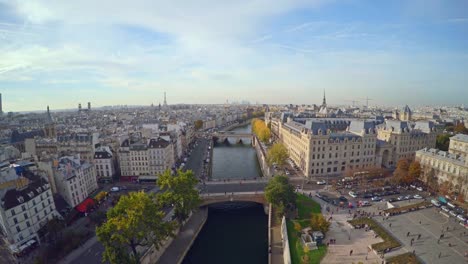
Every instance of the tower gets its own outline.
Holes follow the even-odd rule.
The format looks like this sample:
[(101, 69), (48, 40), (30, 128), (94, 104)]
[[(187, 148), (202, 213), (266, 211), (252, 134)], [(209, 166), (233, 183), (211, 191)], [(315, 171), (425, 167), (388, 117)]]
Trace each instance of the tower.
[(326, 106), (326, 100), (325, 89), (324, 92), (322, 106)]
[(2, 103), (2, 95), (0, 92), (0, 114), (3, 114)]
[(78, 105), (78, 111), (81, 112), (82, 111), (82, 107), (80, 102)]
[(88, 107), (88, 111), (92, 110), (91, 109), (91, 104), (89, 101), (87, 104)]
[(44, 133), (47, 138), (56, 138), (56, 131), (55, 124), (50, 113), (50, 109), (48, 105), (47, 107), (46, 117), (46, 121), (44, 127)]
[(164, 94), (164, 99), (163, 106), (166, 107), (167, 107), (166, 93), (165, 91)]

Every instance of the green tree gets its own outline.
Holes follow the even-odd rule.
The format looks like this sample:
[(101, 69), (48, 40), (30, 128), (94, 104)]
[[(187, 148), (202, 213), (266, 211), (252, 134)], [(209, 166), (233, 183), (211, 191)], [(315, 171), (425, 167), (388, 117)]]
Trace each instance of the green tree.
[(162, 191), (158, 196), (158, 200), (164, 205), (174, 205), (175, 215), (180, 224), (189, 216), (189, 215), (193, 210), (197, 209), (201, 201), (198, 190), (196, 188), (198, 181), (191, 170), (186, 171), (178, 170), (176, 175), (173, 177), (168, 169), (165, 173), (160, 176), (157, 183)]
[(99, 241), (104, 245), (105, 249), (103, 256), (103, 261), (108, 261), (113, 264), (116, 263), (140, 263), (140, 254), (136, 248), (141, 246), (145, 247), (153, 245), (158, 249), (162, 243), (168, 236), (172, 236), (176, 226), (176, 222), (166, 222), (163, 220), (164, 214), (159, 205), (153, 201), (154, 197), (142, 192), (132, 192), (127, 195), (121, 196), (117, 204), (107, 212), (107, 221), (95, 229)]
[(449, 147), (450, 137), (450, 135), (448, 134), (439, 134), (441, 135), (437, 135), (436, 144), (436, 148), (441, 149), (439, 150), (447, 151)]
[(269, 165), (271, 165), (275, 162), (278, 166), (282, 166), (286, 164), (286, 161), (289, 156), (288, 150), (286, 148), (283, 144), (279, 143), (276, 143), (268, 150), (267, 155), (267, 161)]
[(62, 233), (62, 231), (65, 227), (65, 223), (61, 220), (55, 217), (48, 221), (46, 225), (47, 231), (52, 242), (52, 244), (55, 244), (58, 240), (60, 237)]
[(194, 122), (194, 126), (196, 130), (198, 130), (202, 128), (203, 128), (203, 121), (201, 120), (197, 120)]
[(269, 182), (265, 188), (265, 196), (266, 200), (278, 209), (279, 213), (284, 213), (284, 211), (287, 207), (291, 207), (295, 205), (296, 195), (293, 187), (289, 182), (288, 178), (285, 176), (274, 176)]

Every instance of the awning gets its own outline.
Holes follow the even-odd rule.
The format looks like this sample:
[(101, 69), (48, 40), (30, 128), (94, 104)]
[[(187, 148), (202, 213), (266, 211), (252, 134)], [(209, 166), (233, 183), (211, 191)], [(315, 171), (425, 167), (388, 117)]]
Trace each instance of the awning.
[(82, 212), (80, 213), (85, 213), (90, 206), (94, 206), (94, 200), (90, 198), (86, 198), (84, 201), (75, 207), (77, 211)]

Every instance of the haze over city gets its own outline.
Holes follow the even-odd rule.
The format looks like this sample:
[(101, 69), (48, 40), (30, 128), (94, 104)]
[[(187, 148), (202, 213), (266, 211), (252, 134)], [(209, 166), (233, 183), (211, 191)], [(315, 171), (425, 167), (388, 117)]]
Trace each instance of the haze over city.
[(245, 100), (252, 102), (306, 104), (319, 103), (325, 89), (329, 104), (350, 104), (350, 100), (368, 97), (372, 98), (371, 104), (390, 105), (453, 105), (466, 103), (468, 95), (466, 70), (468, 66), (468, 3), (464, 1), (321, 1), (234, 1), (229, 3), (222, 1), (10, 1), (0, 0), (0, 85), (4, 100), (3, 107), (5, 111), (43, 110), (45, 105), (51, 105), (53, 109), (75, 108), (78, 102), (92, 101), (94, 106), (113, 105), (145, 105), (162, 103), (164, 90), (172, 103), (220, 103)]

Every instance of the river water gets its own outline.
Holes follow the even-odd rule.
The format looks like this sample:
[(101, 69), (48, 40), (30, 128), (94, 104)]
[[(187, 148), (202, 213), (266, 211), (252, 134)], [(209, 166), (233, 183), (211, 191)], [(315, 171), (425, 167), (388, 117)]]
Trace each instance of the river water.
[[(209, 206), (208, 219), (185, 258), (182, 264), (264, 264), (268, 263), (268, 217), (264, 211), (263, 205), (243, 202), (227, 202)], [(261, 177), (261, 171), (258, 164), (255, 151), (249, 144), (242, 145), (232, 142), (228, 145), (218, 144), (213, 148), (213, 179), (237, 179)], [(239, 132), (250, 132), (251, 126), (249, 125), (232, 130)]]
[[(213, 158), (212, 179), (251, 179), (261, 177), (262, 173), (258, 162), (255, 150), (251, 145), (251, 139), (243, 139), (243, 143), (236, 143), (236, 139), (229, 139), (229, 144), (220, 143), (216, 144), (213, 150)], [(251, 132), (251, 124), (245, 126), (236, 128), (231, 131), (235, 132), (243, 133), (247, 132)]]

